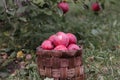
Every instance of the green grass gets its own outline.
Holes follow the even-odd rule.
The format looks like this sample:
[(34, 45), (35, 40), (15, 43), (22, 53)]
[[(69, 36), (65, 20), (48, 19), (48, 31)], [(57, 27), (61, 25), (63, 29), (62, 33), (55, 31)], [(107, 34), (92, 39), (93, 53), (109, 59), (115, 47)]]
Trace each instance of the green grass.
[[(93, 14), (94, 13), (89, 10), (82, 10), (81, 6), (79, 9), (79, 5), (71, 4), (71, 11), (67, 14), (66, 15), (65, 20), (66, 18), (66, 22), (58, 22), (64, 26), (60, 30), (64, 29), (64, 31), (68, 32), (72, 32), (76, 34), (77, 35), (79, 40), (79, 44), (83, 44), (84, 45), (83, 58), (84, 66), (85, 68), (86, 80), (120, 80), (120, 22), (120, 9), (119, 11), (120, 4), (119, 0), (116, 0), (115, 3), (117, 4), (107, 4), (106, 2), (106, 6), (105, 10), (101, 11), (99, 15), (98, 16)], [(16, 71), (18, 74), (14, 76), (13, 74), (8, 76), (6, 79), (0, 79), (1, 80), (41, 80), (37, 70), (37, 66), (35, 62), (35, 60), (31, 60), (29, 64), (27, 66), (25, 70), (18, 70)], [(0, 40), (1, 42), (2, 40), (2, 39)], [(57, 25), (59, 24), (54, 24)]]
[[(107, 51), (97, 50), (87, 50), (86, 49), (84, 58), (85, 62), (85, 68), (87, 75), (87, 80), (119, 80), (120, 78), (120, 72), (119, 74), (120, 68), (120, 61), (119, 63), (120, 59), (119, 60), (120, 53), (119, 55), (120, 50), (113, 51), (105, 50)], [(93, 61), (90, 60), (92, 59)]]

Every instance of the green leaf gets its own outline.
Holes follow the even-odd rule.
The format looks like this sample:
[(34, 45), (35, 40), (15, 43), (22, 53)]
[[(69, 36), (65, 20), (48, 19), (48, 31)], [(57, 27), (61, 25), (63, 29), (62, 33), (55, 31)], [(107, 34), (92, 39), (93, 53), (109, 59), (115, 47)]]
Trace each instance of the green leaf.
[(15, 12), (19, 14), (20, 13), (24, 13), (27, 8), (27, 6), (23, 7), (17, 8), (19, 9)]
[(24, 17), (21, 17), (18, 19), (24, 22), (27, 22), (27, 19)]
[(52, 11), (46, 9), (44, 12), (44, 13), (48, 15), (52, 15)]
[(38, 4), (43, 4), (44, 2), (44, 0), (33, 0), (33, 3)]
[(58, 9), (58, 13), (61, 18), (63, 15), (63, 11), (60, 9)]
[(4, 32), (5, 37), (6, 36), (10, 36), (10, 35), (8, 32)]
[(21, 69), (20, 72), (21, 75), (26, 75), (27, 73), (25, 70)]
[(116, 4), (116, 1), (115, 0), (111, 0), (110, 3), (112, 4)]
[(16, 52), (12, 52), (12, 54), (8, 57), (11, 58), (15, 58), (16, 56)]
[(38, 66), (34, 63), (32, 63), (26, 66), (27, 70), (28, 69), (37, 67)]
[(97, 35), (99, 33), (98, 30), (94, 29), (90, 32), (94, 35)]
[(6, 62), (5, 60), (3, 64), (2, 62), (2, 65), (0, 67), (5, 67), (6, 66), (13, 61), (15, 60), (13, 59), (7, 59)]
[(7, 11), (8, 14), (14, 16), (15, 15), (15, 11)]
[(117, 71), (120, 76), (120, 69), (117, 70), (119, 71)]

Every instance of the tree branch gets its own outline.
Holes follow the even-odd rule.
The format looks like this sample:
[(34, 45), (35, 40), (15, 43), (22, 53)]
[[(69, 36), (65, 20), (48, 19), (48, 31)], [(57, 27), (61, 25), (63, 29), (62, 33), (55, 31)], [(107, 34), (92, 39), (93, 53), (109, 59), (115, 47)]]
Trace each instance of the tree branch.
[(8, 10), (6, 2), (6, 0), (2, 0), (4, 5), (5, 10), (7, 13)]

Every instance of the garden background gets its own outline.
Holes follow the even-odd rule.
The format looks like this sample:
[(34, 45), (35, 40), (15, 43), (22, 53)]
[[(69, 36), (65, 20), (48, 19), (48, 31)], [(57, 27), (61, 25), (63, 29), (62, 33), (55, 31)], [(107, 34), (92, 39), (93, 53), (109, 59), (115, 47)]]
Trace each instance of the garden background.
[(41, 78), (38, 73), (37, 69), (36, 60), (36, 48), (46, 39), (51, 35), (59, 31), (68, 32), (70, 32), (76, 35), (78, 40), (78, 44), (84, 46), (83, 55), (83, 60), (85, 69), (86, 79), (87, 80), (120, 80), (120, 22), (120, 8), (119, 10), (120, 5), (120, 1), (118, 0), (98, 0), (97, 1), (100, 5), (101, 6), (101, 10), (97, 12), (94, 12), (91, 8), (91, 4), (97, 0), (94, 0), (66, 0), (70, 7), (69, 11), (65, 14), (59, 9), (58, 10), (57, 4), (62, 0), (0, 0), (0, 80), (41, 80)]

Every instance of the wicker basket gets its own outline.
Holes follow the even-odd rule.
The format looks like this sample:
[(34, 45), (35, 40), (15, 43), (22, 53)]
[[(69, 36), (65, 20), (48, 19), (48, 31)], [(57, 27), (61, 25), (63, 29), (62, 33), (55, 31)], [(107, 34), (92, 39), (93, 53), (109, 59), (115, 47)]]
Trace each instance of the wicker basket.
[(81, 50), (73, 51), (61, 51), (47, 50), (37, 49), (37, 60), (38, 70), (41, 76), (44, 77), (54, 78), (56, 80), (84, 80), (84, 68), (82, 62), (82, 47)]

